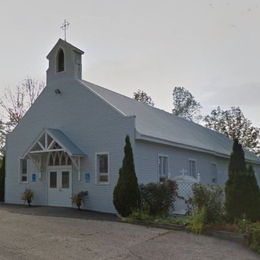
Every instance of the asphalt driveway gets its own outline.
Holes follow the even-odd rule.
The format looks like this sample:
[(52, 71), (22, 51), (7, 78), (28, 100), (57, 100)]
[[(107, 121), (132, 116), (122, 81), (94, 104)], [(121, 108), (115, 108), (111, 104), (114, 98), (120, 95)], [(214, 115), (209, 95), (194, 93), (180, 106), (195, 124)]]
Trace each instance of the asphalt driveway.
[(240, 259), (244, 260), (255, 259), (260, 259), (260, 256), (255, 254), (242, 245), (231, 242), (203, 236), (197, 236), (183, 232), (171, 231), (161, 229), (149, 228), (129, 224), (119, 223), (113, 215), (92, 213), (84, 211), (80, 212), (73, 209), (42, 207), (27, 208), (22, 206), (0, 205), (0, 259), (36, 259), (38, 260), (45, 259), (126, 259), (130, 260), (139, 259), (170, 259), (177, 260), (196, 259), (200, 260), (209, 259)]

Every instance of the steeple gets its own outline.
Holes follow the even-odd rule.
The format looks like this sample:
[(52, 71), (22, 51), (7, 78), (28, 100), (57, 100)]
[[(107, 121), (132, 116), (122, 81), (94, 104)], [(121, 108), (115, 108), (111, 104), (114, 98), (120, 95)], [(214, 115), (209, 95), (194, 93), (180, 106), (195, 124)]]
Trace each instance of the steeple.
[(56, 44), (47, 56), (47, 58), (49, 61), (49, 67), (47, 71), (47, 84), (60, 79), (71, 78), (78, 79), (82, 79), (82, 60), (81, 56), (84, 52), (67, 42), (61, 39), (60, 38)]

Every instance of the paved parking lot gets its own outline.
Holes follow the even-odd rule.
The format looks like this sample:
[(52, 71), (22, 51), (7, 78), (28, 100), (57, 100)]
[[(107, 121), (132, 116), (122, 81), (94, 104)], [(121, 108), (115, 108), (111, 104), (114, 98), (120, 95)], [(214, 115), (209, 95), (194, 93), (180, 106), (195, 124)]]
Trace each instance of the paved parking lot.
[(242, 245), (209, 237), (201, 236), (197, 236), (183, 232), (171, 231), (127, 224), (117, 222), (115, 216), (109, 215), (92, 213), (84, 211), (80, 212), (73, 209), (42, 207), (35, 207), (29, 208), (21, 206), (0, 205), (0, 259), (38, 259), (126, 259), (130, 260), (139, 259), (168, 259), (179, 260), (193, 259), (197, 260), (212, 259), (239, 259), (246, 260), (260, 259), (259, 255), (255, 254)]

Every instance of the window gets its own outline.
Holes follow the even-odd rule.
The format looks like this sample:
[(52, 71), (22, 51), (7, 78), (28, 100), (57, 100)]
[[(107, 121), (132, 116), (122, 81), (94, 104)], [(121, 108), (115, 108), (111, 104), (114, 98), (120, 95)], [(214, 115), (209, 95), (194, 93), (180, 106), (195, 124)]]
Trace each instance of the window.
[(214, 163), (212, 163), (211, 166), (211, 171), (212, 183), (216, 184), (217, 182), (217, 176), (218, 174), (217, 169), (217, 165)]
[(57, 59), (57, 72), (61, 72), (64, 71), (64, 53), (62, 49), (61, 48), (58, 52)]
[(70, 173), (67, 171), (62, 171), (62, 188), (70, 188)]
[(50, 188), (57, 188), (57, 172), (55, 171), (51, 171), (50, 174), (50, 180), (49, 178), (50, 184)]
[(194, 160), (189, 160), (189, 175), (195, 178), (197, 178), (197, 174), (196, 161)]
[(72, 164), (71, 160), (69, 156), (66, 152), (62, 151), (54, 151), (56, 152), (51, 152), (49, 158), (48, 165), (51, 166), (57, 166), (64, 165), (68, 166), (72, 165)]
[(159, 182), (162, 182), (166, 180), (168, 176), (168, 157), (166, 156), (159, 155), (159, 166), (158, 164), (159, 170)]
[(20, 181), (22, 182), (26, 182), (24, 183), (28, 182), (28, 177), (27, 164), (27, 160), (25, 159), (21, 159), (20, 162)]
[(109, 182), (109, 157), (108, 153), (98, 153), (96, 156), (96, 167), (97, 179), (97, 183), (104, 184)]

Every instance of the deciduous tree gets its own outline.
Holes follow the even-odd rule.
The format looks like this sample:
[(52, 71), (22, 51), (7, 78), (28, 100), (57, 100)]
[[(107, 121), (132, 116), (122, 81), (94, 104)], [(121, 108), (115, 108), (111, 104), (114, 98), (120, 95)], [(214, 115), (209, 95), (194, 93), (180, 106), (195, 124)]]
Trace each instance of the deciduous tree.
[(154, 106), (154, 103), (151, 97), (150, 96), (149, 97), (147, 93), (139, 89), (135, 92), (134, 91), (133, 98), (136, 100), (143, 103), (147, 104), (151, 106)]
[(14, 89), (7, 89), (4, 94), (4, 95), (0, 100), (0, 105), (4, 111), (6, 119), (5, 123), (7, 128), (6, 129), (9, 133), (16, 126), (27, 111), (34, 102), (44, 88), (44, 83), (34, 79), (27, 77), (23, 82)]
[(5, 144), (6, 134), (12, 131), (30, 107), (34, 102), (44, 88), (44, 83), (34, 79), (27, 77), (21, 84), (17, 85), (15, 89), (6, 89), (6, 90), (2, 98), (0, 98), (0, 106), (2, 109), (2, 120), (0, 120), (0, 150), (3, 155), (3, 148)]
[(175, 87), (173, 91), (173, 108), (172, 112), (174, 115), (182, 117), (191, 121), (195, 121), (196, 122), (200, 121), (202, 117), (200, 113), (201, 107), (200, 102), (196, 101), (194, 97), (188, 90), (183, 87)]
[(251, 151), (256, 153), (260, 152), (259, 136), (260, 132), (259, 128), (253, 126), (250, 120), (245, 117), (243, 113), (239, 107), (231, 107), (231, 109), (223, 110), (218, 106), (217, 108), (212, 110), (211, 113), (204, 118), (205, 126), (209, 128), (219, 132), (234, 140), (234, 139), (238, 139), (239, 143), (240, 143)]

